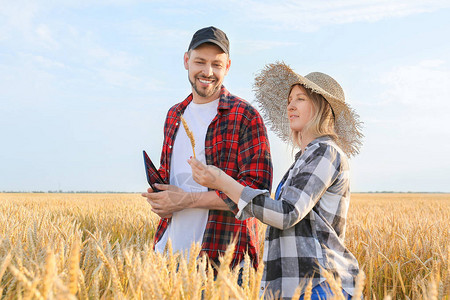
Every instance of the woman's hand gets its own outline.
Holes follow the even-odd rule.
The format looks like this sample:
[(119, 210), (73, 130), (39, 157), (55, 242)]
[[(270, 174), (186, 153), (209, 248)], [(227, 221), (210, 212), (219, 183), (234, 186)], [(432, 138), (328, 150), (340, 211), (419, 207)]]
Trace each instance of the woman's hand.
[(210, 165), (206, 165), (194, 158), (187, 160), (192, 169), (192, 175), (194, 180), (201, 185), (208, 187), (208, 188), (218, 190), (226, 194), (233, 202), (238, 203), (241, 194), (244, 186), (220, 169), (214, 166)]
[(199, 184), (206, 187), (217, 190), (223, 191), (224, 186), (225, 177), (229, 176), (223, 172), (223, 171), (216, 167), (211, 165), (206, 165), (201, 162), (195, 158), (192, 158), (187, 161), (191, 167), (192, 171), (192, 176), (194, 180)]

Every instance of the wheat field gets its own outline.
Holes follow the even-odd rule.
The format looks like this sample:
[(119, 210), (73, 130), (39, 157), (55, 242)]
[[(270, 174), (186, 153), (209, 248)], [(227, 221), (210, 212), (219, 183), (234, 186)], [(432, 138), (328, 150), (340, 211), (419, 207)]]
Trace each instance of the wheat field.
[[(206, 259), (179, 253), (163, 256), (152, 251), (152, 241), (158, 218), (139, 194), (110, 194), (0, 193), (0, 294), (2, 299), (258, 299), (262, 267), (255, 271), (249, 267), (248, 258), (244, 267), (242, 287), (237, 285), (237, 270), (230, 270), (227, 266), (231, 258), (229, 250), (224, 256), (216, 280)], [(450, 281), (449, 254), (450, 194), (353, 194), (349, 214), (346, 243), (357, 258), (364, 273), (360, 273), (358, 286), (365, 299), (450, 299)], [(199, 247), (194, 245), (191, 249), (191, 253), (198, 253)], [(260, 226), (260, 235), (264, 234), (264, 226)]]

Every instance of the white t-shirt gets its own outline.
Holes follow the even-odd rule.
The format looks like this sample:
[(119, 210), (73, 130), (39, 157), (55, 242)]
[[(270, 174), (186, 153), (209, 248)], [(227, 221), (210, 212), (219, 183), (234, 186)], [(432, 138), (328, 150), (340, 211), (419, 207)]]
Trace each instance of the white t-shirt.
[[(172, 242), (172, 247), (174, 252), (190, 249), (192, 242), (201, 243), (207, 222), (209, 209), (191, 208), (174, 213), (168, 227), (160, 240), (155, 246), (155, 250), (159, 252), (163, 252), (168, 239), (170, 238)], [(190, 140), (187, 135), (181, 121), (175, 138), (171, 160), (170, 173), (170, 184), (177, 186), (188, 192), (204, 192), (209, 189), (200, 185), (193, 180), (191, 168), (187, 161), (193, 154)], [(183, 116), (194, 136), (195, 140), (195, 148), (196, 158), (206, 164), (205, 151), (205, 140), (208, 127), (216, 115), (219, 99), (213, 101), (205, 104), (198, 104), (191, 102), (185, 109)], [(177, 199), (172, 200), (177, 202)]]

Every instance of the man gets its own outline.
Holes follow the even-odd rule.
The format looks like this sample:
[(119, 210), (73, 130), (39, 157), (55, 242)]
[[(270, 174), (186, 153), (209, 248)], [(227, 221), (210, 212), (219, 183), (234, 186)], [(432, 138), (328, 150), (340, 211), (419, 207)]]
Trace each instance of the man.
[(152, 210), (162, 218), (155, 233), (155, 251), (163, 252), (170, 238), (174, 251), (182, 251), (190, 248), (194, 241), (202, 244), (202, 254), (206, 254), (213, 263), (219, 265), (219, 256), (224, 253), (228, 245), (235, 238), (237, 242), (232, 263), (232, 268), (242, 261), (244, 254), (248, 252), (254, 266), (258, 264), (259, 245), (257, 225), (255, 218), (240, 221), (234, 218), (238, 208), (224, 193), (207, 189), (197, 184), (192, 178), (191, 169), (186, 160), (194, 154), (185, 128), (181, 124), (181, 116), (183, 116), (195, 139), (195, 156), (202, 162), (217, 166), (245, 186), (262, 189), (270, 189), (272, 180), (272, 166), (266, 129), (258, 112), (247, 102), (229, 93), (222, 84), (230, 68), (229, 43), (226, 33), (214, 27), (208, 27), (199, 30), (195, 33), (187, 51), (184, 55), (184, 63), (193, 92), (183, 101), (169, 109), (165, 122), (160, 171), (161, 175), (171, 185), (160, 185), (156, 187), (162, 191), (156, 193), (150, 188), (147, 193), (142, 194), (152, 206)]

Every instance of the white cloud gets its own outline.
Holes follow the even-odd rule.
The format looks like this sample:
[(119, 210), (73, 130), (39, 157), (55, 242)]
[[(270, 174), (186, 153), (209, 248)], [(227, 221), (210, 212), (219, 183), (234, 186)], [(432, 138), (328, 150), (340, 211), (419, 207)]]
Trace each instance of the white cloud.
[(153, 44), (156, 42), (160, 45), (163, 43), (174, 44), (179, 44), (180, 40), (190, 41), (192, 34), (191, 30), (177, 29), (169, 28), (165, 28), (152, 25), (151, 20), (140, 19), (136, 19), (122, 25), (125, 31), (126, 30), (128, 35), (132, 36), (138, 40)]
[(112, 69), (129, 69), (138, 65), (140, 61), (139, 58), (129, 53), (122, 51), (110, 51), (105, 48), (93, 44), (90, 48), (85, 48), (86, 54), (90, 56), (93, 61), (103, 62), (106, 66)]
[(298, 43), (288, 42), (273, 41), (263, 40), (243, 40), (241, 41), (237, 40), (233, 42), (233, 52), (240, 55), (257, 53), (261, 51), (271, 50), (271, 49), (283, 47), (290, 47), (298, 45)]
[(281, 29), (287, 29), (305, 31), (313, 31), (317, 30), (321, 27), (331, 24), (341, 24), (359, 22), (375, 22), (387, 18), (393, 18), (402, 17), (415, 14), (434, 11), (441, 8), (450, 7), (450, 2), (442, 0), (433, 0), (429, 1), (417, 0), (408, 1), (396, 0), (370, 0), (362, 1), (358, 0), (306, 1), (295, 1), (297, 0), (284, 1), (282, 4), (278, 1), (263, 1), (250, 0), (246, 1), (234, 1), (228, 5), (230, 10), (234, 10), (236, 12), (249, 22), (260, 22), (270, 27), (275, 27)]
[(380, 75), (380, 79), (375, 85), (384, 91), (380, 96), (378, 106), (372, 107), (365, 107), (364, 125), (363, 132), (365, 136), (362, 149), (360, 155), (353, 159), (353, 171), (356, 190), (433, 191), (448, 191), (449, 175), (443, 170), (448, 170), (450, 166), (448, 160), (444, 159), (450, 151), (449, 143), (450, 135), (448, 128), (448, 112), (450, 108), (450, 90), (449, 86), (450, 78), (450, 68), (448, 61), (437, 59), (429, 59), (406, 65), (394, 67), (386, 73)]
[(55, 50), (59, 48), (59, 42), (54, 38), (56, 30), (53, 30), (49, 25), (38, 21), (41, 16), (42, 18), (42, 12), (45, 11), (45, 7), (41, 4), (29, 1), (22, 1), (0, 1), (0, 41), (5, 41), (15, 43), (28, 43), (32, 45), (36, 48), (43, 48), (47, 50)]
[(51, 30), (48, 25), (43, 24), (39, 24), (35, 30), (36, 35), (38, 39), (43, 45), (49, 49), (55, 49), (59, 48), (59, 44), (53, 37)]
[(413, 65), (395, 67), (389, 72), (383, 75), (380, 81), (385, 90), (381, 98), (385, 100), (384, 105), (375, 111), (376, 117), (384, 121), (382, 125), (386, 126), (390, 125), (392, 129), (390, 133), (396, 135), (395, 139), (406, 141), (403, 145), (413, 145), (418, 142), (435, 138), (446, 139), (450, 138), (450, 133), (447, 122), (450, 108), (450, 87), (448, 83), (450, 82), (450, 69), (447, 62), (439, 60), (425, 60)]
[(34, 64), (38, 66), (38, 67), (42, 67), (46, 69), (55, 68), (68, 68), (64, 64), (56, 60), (40, 55), (36, 55), (28, 53), (20, 53), (19, 56), (22, 60), (27, 61), (29, 61), (30, 64)]
[(4, 25), (9, 25), (16, 28), (29, 28), (31, 24), (33, 19), (39, 11), (37, 4), (29, 1), (11, 1), (5, 0), (0, 2), (0, 15), (4, 21)]
[(105, 83), (116, 87), (125, 88), (137, 91), (153, 91), (162, 90), (165, 85), (166, 84), (155, 79), (151, 79), (146, 77), (136, 76), (131, 73), (126, 72), (122, 71), (117, 71), (113, 69), (99, 69), (94, 72), (99, 75)]
[(450, 84), (450, 69), (446, 62), (441, 60), (425, 60), (413, 65), (396, 67), (388, 73), (384, 74), (381, 80), (381, 84), (384, 84), (387, 88), (384, 98), (390, 102), (400, 103), (411, 109), (437, 109), (440, 111), (450, 109)]

